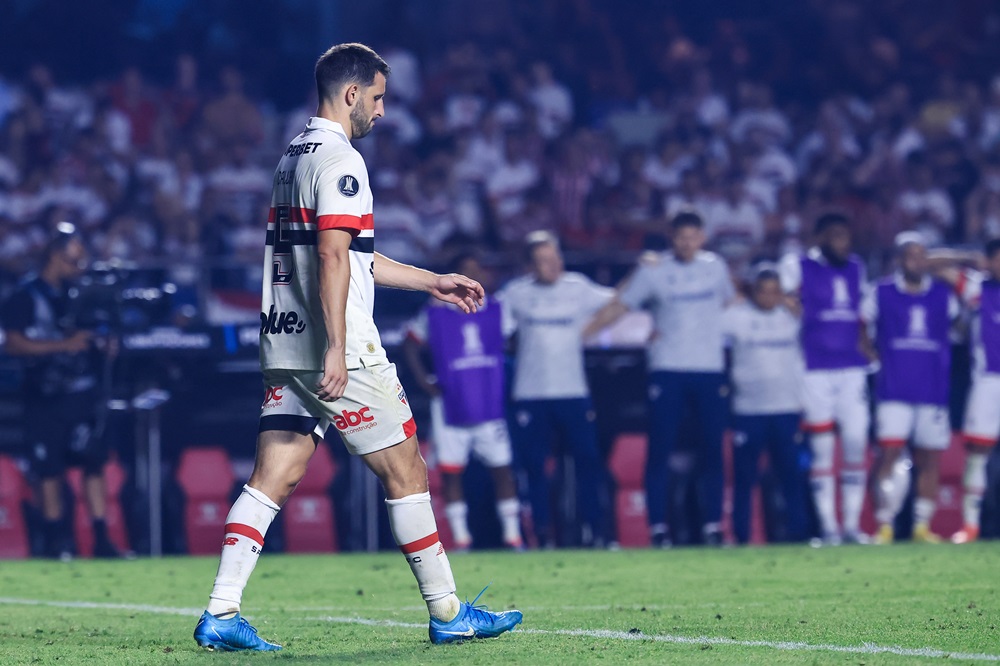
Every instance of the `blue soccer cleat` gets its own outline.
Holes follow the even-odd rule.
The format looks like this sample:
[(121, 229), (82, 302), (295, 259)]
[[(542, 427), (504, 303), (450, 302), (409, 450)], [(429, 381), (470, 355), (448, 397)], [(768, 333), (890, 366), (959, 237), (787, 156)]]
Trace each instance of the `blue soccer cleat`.
[(233, 651), (274, 651), (281, 650), (283, 646), (265, 641), (257, 635), (257, 630), (237, 613), (233, 618), (222, 620), (205, 611), (201, 617), (194, 631), (194, 638), (199, 645), (210, 650)]
[(486, 590), (486, 588), (471, 602), (463, 602), (457, 617), (449, 622), (443, 622), (432, 617), (429, 626), (429, 636), (432, 643), (439, 644), (458, 642), (479, 638), (495, 638), (506, 632), (512, 631), (522, 622), (523, 614), (517, 610), (490, 612), (483, 606), (474, 605)]

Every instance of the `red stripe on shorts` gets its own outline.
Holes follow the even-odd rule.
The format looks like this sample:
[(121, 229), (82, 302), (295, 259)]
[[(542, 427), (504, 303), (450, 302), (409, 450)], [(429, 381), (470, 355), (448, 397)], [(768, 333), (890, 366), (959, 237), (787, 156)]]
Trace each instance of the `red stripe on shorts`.
[(227, 535), (231, 533), (241, 535), (251, 539), (263, 547), (264, 544), (264, 539), (262, 534), (257, 530), (247, 525), (238, 523), (226, 523), (224, 530)]
[(400, 549), (403, 554), (410, 554), (429, 548), (439, 541), (438, 532), (435, 532), (425, 537), (406, 544), (399, 545)]
[(417, 431), (417, 427), (413, 416), (407, 421), (402, 426), (404, 433), (405, 438), (409, 438), (415, 435)]

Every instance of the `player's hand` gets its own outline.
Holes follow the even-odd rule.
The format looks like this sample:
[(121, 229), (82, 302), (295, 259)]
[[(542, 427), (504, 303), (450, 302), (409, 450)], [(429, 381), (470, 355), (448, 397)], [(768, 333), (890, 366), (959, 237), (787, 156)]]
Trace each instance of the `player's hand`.
[(87, 350), (93, 337), (92, 331), (79, 331), (63, 341), (63, 351), (72, 354), (82, 352)]
[(484, 303), (485, 292), (481, 284), (463, 275), (451, 273), (453, 274), (437, 275), (429, 293), (440, 300), (457, 305), (467, 314), (476, 312)]
[(317, 395), (322, 401), (331, 402), (343, 397), (348, 381), (348, 374), (345, 356), (343, 350), (330, 348), (324, 355), (324, 371), (321, 379), (317, 386)]

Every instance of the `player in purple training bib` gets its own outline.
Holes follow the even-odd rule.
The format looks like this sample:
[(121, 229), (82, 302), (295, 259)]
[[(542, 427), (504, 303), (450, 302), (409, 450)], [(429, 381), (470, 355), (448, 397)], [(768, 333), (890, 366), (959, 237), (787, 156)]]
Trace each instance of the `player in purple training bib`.
[(988, 459), (1000, 435), (1000, 237), (987, 242), (985, 258), (977, 253), (971, 257), (954, 253), (942, 258), (950, 263), (971, 263), (985, 270), (961, 270), (953, 266), (942, 269), (938, 274), (953, 284), (964, 305), (972, 311), (971, 342), (973, 357), (972, 387), (968, 397), (963, 432), (966, 445), (966, 463), (964, 475), (963, 528), (951, 538), (954, 543), (966, 543), (975, 541), (979, 538), (981, 506), (987, 483), (986, 470)]
[[(410, 324), (405, 345), (407, 361), (421, 386), (431, 397), (432, 440), (436, 463), (442, 474), (445, 511), (457, 550), (465, 550), (471, 547), (473, 538), (468, 523), (468, 507), (463, 493), (462, 476), (472, 453), (491, 471), (496, 495), (496, 509), (501, 525), (505, 545), (514, 549), (522, 548), (520, 525), (520, 505), (511, 468), (512, 451), (505, 413), (504, 339), (501, 307), (490, 300), (474, 314), (468, 315), (455, 308), (429, 303)], [(492, 279), (474, 253), (463, 253), (452, 262), (457, 270), (467, 271), (484, 285)], [(435, 374), (428, 373), (421, 358), (420, 348), (425, 345), (430, 348)]]
[[(859, 526), (867, 479), (865, 458), (869, 421), (866, 375), (867, 358), (861, 351), (860, 300), (865, 281), (865, 271), (860, 259), (851, 252), (851, 234), (849, 219), (841, 213), (825, 213), (816, 222), (817, 245), (801, 256), (788, 256), (781, 263), (782, 286), (786, 293), (797, 296), (801, 304), (802, 318), (801, 342), (806, 365), (804, 384), (805, 429), (809, 432), (812, 457), (810, 483), (825, 545), (867, 541)], [(838, 523), (834, 472), (835, 434), (839, 430), (842, 459), (840, 473), (841, 510), (844, 531)]]
[(925, 543), (936, 543), (941, 539), (929, 529), (938, 494), (940, 454), (950, 445), (951, 435), (948, 413), (951, 355), (949, 335), (952, 323), (959, 313), (959, 306), (949, 285), (929, 276), (926, 246), (919, 232), (905, 232), (896, 238), (898, 269), (894, 274), (880, 280), (863, 302), (862, 313), (865, 322), (873, 328), (881, 368), (876, 382), (877, 412), (877, 432), (881, 455), (877, 472), (878, 482), (876, 518), (879, 522), (878, 543), (887, 544), (894, 540), (894, 521), (903, 503), (909, 484), (897, 482), (894, 470), (907, 444), (912, 442), (914, 461), (918, 471), (913, 520), (913, 540)]

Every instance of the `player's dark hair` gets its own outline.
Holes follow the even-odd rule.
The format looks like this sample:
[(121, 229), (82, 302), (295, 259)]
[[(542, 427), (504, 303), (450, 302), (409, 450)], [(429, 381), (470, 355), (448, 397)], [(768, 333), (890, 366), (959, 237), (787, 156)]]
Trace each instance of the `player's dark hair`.
[(777, 266), (770, 262), (763, 262), (754, 268), (752, 275), (752, 283), (755, 287), (765, 280), (776, 280), (780, 281), (780, 277)]
[(472, 260), (474, 261), (481, 262), (481, 254), (476, 248), (460, 248), (449, 260), (446, 265), (446, 268), (449, 273), (458, 273), (465, 262)]
[(835, 226), (841, 226), (849, 228), (850, 224), (849, 218), (843, 213), (839, 212), (827, 212), (818, 217), (815, 224), (815, 234), (821, 234), (828, 229)]
[(385, 60), (369, 47), (359, 43), (347, 43), (333, 46), (320, 56), (315, 67), (315, 75), (319, 99), (323, 100), (335, 95), (338, 89), (348, 83), (355, 83), (363, 87), (371, 86), (377, 73), (382, 73), (385, 77), (389, 77), (390, 69)]
[(56, 225), (56, 230), (43, 249), (42, 254), (42, 265), (47, 266), (51, 261), (54, 256), (66, 250), (72, 242), (80, 238), (75, 226), (71, 223), (67, 222), (61, 222)]
[(525, 239), (525, 257), (528, 262), (532, 261), (536, 249), (544, 245), (552, 245), (559, 249), (559, 241), (556, 235), (550, 231), (542, 230), (538, 230), (528, 234)]
[(670, 223), (671, 228), (674, 232), (685, 227), (693, 227), (699, 229), (704, 228), (704, 223), (700, 214), (692, 210), (682, 210), (673, 217)]
[(1000, 253), (1000, 237), (990, 239), (985, 246), (985, 251), (987, 258), (991, 259), (998, 253)]

